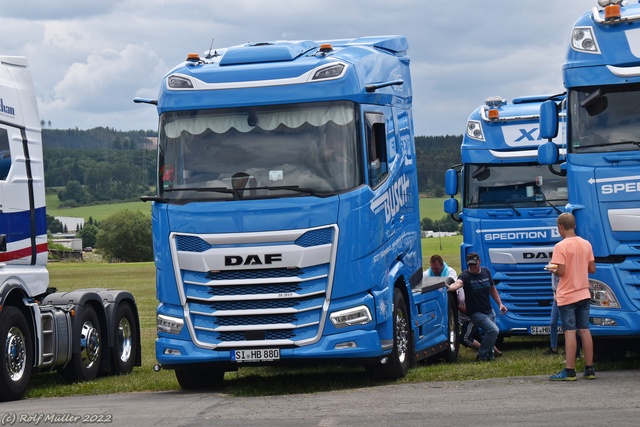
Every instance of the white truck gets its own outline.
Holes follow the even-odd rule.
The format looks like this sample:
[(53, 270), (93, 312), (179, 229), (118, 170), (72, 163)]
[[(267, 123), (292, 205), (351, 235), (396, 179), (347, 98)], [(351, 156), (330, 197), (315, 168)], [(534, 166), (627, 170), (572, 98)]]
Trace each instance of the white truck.
[(57, 370), (62, 378), (69, 382), (94, 379), (100, 373), (128, 373), (141, 364), (140, 335), (137, 308), (133, 295), (127, 291), (107, 289), (88, 289), (60, 292), (49, 286), (49, 275), (46, 267), (48, 250), (47, 241), (43, 156), (40, 123), (35, 93), (27, 60), (23, 57), (0, 56), (0, 401), (16, 400), (23, 397), (32, 373)]

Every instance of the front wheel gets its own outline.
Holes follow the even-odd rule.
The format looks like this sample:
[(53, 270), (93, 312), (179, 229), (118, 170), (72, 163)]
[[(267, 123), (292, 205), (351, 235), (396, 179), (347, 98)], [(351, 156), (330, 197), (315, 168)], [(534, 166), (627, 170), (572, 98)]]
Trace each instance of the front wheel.
[(86, 305), (82, 310), (81, 326), (78, 330), (74, 330), (72, 334), (74, 339), (79, 339), (80, 343), (80, 349), (78, 353), (73, 353), (71, 361), (63, 368), (59, 372), (60, 376), (69, 383), (77, 381), (89, 381), (96, 378), (99, 370), (101, 355), (101, 340), (99, 322), (97, 315), (93, 307)]
[(112, 352), (112, 374), (127, 374), (132, 372), (136, 360), (139, 343), (138, 331), (137, 327), (136, 318), (130, 304), (124, 302), (119, 305), (116, 312), (115, 321), (115, 335), (114, 346)]
[(8, 401), (21, 399), (26, 391), (33, 365), (33, 354), (30, 330), (23, 313), (17, 307), (5, 306), (0, 313), (0, 342), (2, 346), (0, 353), (0, 401)]
[(445, 358), (448, 363), (452, 363), (457, 362), (459, 350), (459, 334), (458, 311), (455, 294), (449, 292), (447, 296), (448, 300), (448, 328), (447, 332), (448, 336), (447, 348)]
[(401, 291), (396, 288), (394, 292), (393, 313), (393, 350), (386, 363), (367, 366), (366, 370), (369, 377), (375, 380), (395, 380), (405, 376), (411, 364), (413, 347), (412, 344), (408, 313), (404, 297)]
[(210, 389), (221, 389), (223, 384), (225, 370), (214, 368), (205, 368), (197, 369), (188, 367), (190, 368), (175, 368), (175, 374), (178, 382), (181, 388), (185, 390)]

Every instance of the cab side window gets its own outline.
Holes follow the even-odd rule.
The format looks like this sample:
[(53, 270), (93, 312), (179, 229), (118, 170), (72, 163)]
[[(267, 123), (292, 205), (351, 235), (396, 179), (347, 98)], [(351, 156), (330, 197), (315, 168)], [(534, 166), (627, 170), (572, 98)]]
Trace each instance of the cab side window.
[(11, 166), (11, 159), (8, 134), (6, 129), (0, 128), (0, 180), (4, 181), (7, 177)]
[(386, 128), (384, 115), (380, 113), (365, 113), (365, 126), (367, 149), (368, 172), (369, 180), (369, 185), (373, 188), (377, 187), (386, 178), (388, 174), (386, 138)]

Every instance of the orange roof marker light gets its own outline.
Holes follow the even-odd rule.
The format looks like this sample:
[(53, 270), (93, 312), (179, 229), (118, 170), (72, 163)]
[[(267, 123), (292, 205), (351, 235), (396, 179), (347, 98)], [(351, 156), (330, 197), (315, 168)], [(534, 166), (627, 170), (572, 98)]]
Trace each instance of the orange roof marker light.
[(490, 120), (495, 120), (499, 119), (499, 112), (498, 107), (505, 104), (506, 102), (505, 100), (498, 96), (494, 97), (489, 97), (485, 100), (485, 104), (489, 107), (487, 111), (487, 118)]
[(604, 20), (613, 20), (621, 18), (621, 6), (622, 0), (598, 0), (599, 5), (604, 8)]
[(200, 61), (201, 59), (198, 53), (189, 53), (186, 60), (189, 61)]

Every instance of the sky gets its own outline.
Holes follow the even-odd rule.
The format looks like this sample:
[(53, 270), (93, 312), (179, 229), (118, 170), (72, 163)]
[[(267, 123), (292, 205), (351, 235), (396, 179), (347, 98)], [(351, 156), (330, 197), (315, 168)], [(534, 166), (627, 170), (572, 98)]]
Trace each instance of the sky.
[(117, 0), (99, 1), (77, 0), (21, 0), (2, 3), (0, 10), (0, 55), (26, 56), (31, 67), (41, 118), (54, 129), (109, 127), (118, 130), (157, 130), (157, 110), (149, 104), (133, 104), (133, 97), (157, 98), (162, 77), (172, 68), (186, 59), (188, 53), (203, 53), (211, 47), (219, 48), (254, 42), (281, 40), (320, 40), (378, 35), (400, 34), (407, 37), (411, 62), (415, 135), (420, 136), (458, 135), (463, 133), (468, 115), (491, 95), (509, 100), (521, 96), (559, 93), (563, 91), (561, 70), (572, 26), (583, 13), (597, 5), (597, 0), (462, 0), (452, 1), (416, 0), (232, 0)]

